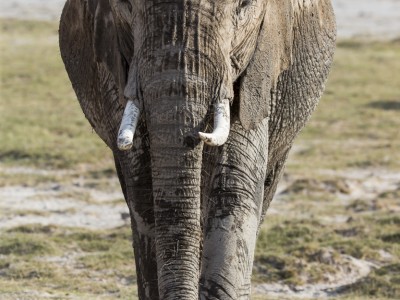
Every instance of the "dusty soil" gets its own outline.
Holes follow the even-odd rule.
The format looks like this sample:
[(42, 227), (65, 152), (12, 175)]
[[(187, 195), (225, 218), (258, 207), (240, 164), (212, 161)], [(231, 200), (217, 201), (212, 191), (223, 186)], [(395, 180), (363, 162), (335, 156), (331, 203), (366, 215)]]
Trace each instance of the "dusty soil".
[[(50, 181), (36, 186), (18, 185), (0, 187), (0, 228), (6, 229), (12, 227), (29, 224), (53, 225), (94, 229), (106, 229), (119, 227), (125, 224), (129, 213), (119, 186), (118, 178), (114, 177), (107, 179), (105, 185), (104, 180), (89, 179), (81, 177), (78, 173), (67, 170), (52, 171), (18, 167), (14, 168), (5, 168), (0, 166), (0, 173), (7, 175), (22, 175), (31, 174), (37, 176), (54, 177), (55, 181)], [(58, 183), (57, 178), (65, 174), (77, 178), (68, 183)]]
[[(371, 0), (367, 1), (363, 0), (332, 0), (337, 17), (338, 29), (339, 38), (359, 37), (363, 37), (379, 39), (387, 39), (398, 38), (400, 35), (400, 1), (394, 0)], [(10, 1), (0, 1), (0, 17), (10, 17), (24, 19), (35, 19), (58, 20), (65, 0), (10, 0)]]
[[(0, 165), (0, 173), (7, 175), (22, 175), (31, 174), (37, 176), (55, 177), (55, 181), (49, 181), (36, 186), (24, 185), (10, 185), (0, 186), (0, 228), (7, 228), (30, 224), (53, 225), (88, 228), (89, 229), (106, 229), (115, 228), (126, 224), (129, 212), (125, 202), (116, 176), (111, 177), (106, 180), (83, 177), (77, 171), (65, 170), (46, 170), (18, 167), (7, 167)], [(400, 173), (377, 169), (373, 170), (350, 169), (341, 171), (321, 170), (320, 175), (339, 179), (339, 186), (332, 186), (329, 181), (315, 182), (316, 188), (330, 193), (334, 193), (343, 206), (349, 205), (353, 200), (361, 199), (371, 201), (386, 192), (396, 191), (400, 186)], [(291, 208), (286, 201), (285, 196), (295, 183), (297, 179), (290, 176), (284, 176), (279, 185), (277, 193), (268, 211), (269, 215), (274, 214), (289, 215)], [(321, 220), (325, 223), (335, 223), (347, 221), (347, 216), (334, 216), (334, 218)], [(66, 174), (74, 179), (66, 183), (59, 183), (56, 178)], [(394, 206), (390, 209), (400, 212), (400, 206)], [(311, 187), (314, 183), (308, 183)]]

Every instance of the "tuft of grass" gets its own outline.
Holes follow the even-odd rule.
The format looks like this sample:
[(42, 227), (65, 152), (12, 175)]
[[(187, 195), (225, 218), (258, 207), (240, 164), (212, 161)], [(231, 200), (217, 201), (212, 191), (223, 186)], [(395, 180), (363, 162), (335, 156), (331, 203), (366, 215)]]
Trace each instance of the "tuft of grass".
[(343, 293), (356, 295), (360, 296), (364, 295), (368, 297), (383, 297), (391, 299), (400, 299), (400, 264), (393, 264), (378, 269), (373, 271), (366, 277), (359, 280), (355, 283), (344, 287), (341, 291)]
[(15, 234), (3, 237), (0, 241), (0, 255), (33, 256), (49, 255), (54, 254), (55, 250), (54, 246), (51, 242), (44, 240), (38, 240), (33, 236), (22, 234)]
[(129, 244), (132, 239), (130, 232), (124, 231), (124, 234), (113, 234), (109, 235), (102, 232), (97, 232), (85, 230), (81, 230), (78, 232), (76, 232), (70, 235), (68, 238), (74, 241), (80, 249), (81, 251), (88, 252), (109, 252), (116, 247), (119, 248), (119, 252), (124, 251), (123, 254), (126, 254), (127, 247), (121, 247), (123, 246), (119, 243), (115, 240), (124, 239), (122, 243), (128, 245), (128, 252), (132, 253), (131, 241)]
[(23, 225), (15, 227), (12, 228), (6, 231), (6, 233), (13, 234), (17, 233), (24, 234), (42, 234), (46, 235), (49, 234), (53, 235), (58, 229), (58, 227), (51, 225), (44, 226), (36, 224), (31, 224), (33, 225)]

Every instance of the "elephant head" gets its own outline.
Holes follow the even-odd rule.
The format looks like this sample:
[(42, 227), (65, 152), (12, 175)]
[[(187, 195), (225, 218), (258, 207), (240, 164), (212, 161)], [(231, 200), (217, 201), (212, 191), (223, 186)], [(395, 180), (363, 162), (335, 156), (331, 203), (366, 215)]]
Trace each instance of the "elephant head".
[(63, 11), (60, 27), (61, 54), (84, 113), (98, 134), (113, 151), (122, 188), (131, 213), (140, 299), (244, 299), (248, 297), (256, 233), (273, 194), (294, 137), (304, 125), (321, 94), (333, 54), (335, 31), (332, 9), (329, 0), (170, 0), (68, 0)]
[[(137, 28), (132, 38), (135, 45), (143, 45), (136, 49), (131, 66), (128, 85), (125, 89), (125, 95), (129, 100), (122, 123), (119, 138), (119, 149), (126, 150), (132, 146), (134, 130), (138, 120), (140, 110), (146, 107), (153, 111), (152, 105), (158, 106), (158, 97), (167, 97), (169, 87), (161, 86), (162, 94), (146, 97), (146, 89), (153, 91), (154, 80), (159, 87), (161, 82), (179, 93), (186, 91), (190, 98), (187, 102), (197, 105), (198, 95), (194, 98), (189, 94), (201, 90), (205, 93), (202, 101), (203, 111), (195, 117), (197, 124), (204, 123), (205, 113), (210, 107), (214, 106), (214, 130), (212, 134), (199, 133), (199, 138), (212, 146), (220, 146), (227, 141), (229, 130), (229, 105), (234, 97), (233, 85), (236, 81), (240, 88), (238, 99), (240, 108), (238, 116), (245, 129), (254, 129), (259, 122), (267, 117), (270, 97), (270, 91), (281, 71), (288, 67), (291, 59), (292, 32), (294, 15), (292, 1), (254, 1), (216, 1), (208, 3), (197, 1), (184, 2), (180, 1), (163, 2), (139, 1), (131, 3), (133, 10), (140, 12), (132, 25)], [(141, 33), (151, 31), (150, 36)], [(117, 6), (116, 10), (123, 8)], [(170, 105), (165, 106), (170, 109)]]

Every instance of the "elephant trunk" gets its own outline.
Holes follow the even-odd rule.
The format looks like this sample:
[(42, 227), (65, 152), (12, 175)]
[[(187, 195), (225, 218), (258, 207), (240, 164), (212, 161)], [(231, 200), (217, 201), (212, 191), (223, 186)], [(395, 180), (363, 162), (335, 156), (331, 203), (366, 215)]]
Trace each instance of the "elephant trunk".
[(153, 83), (146, 86), (144, 93), (146, 118), (150, 136), (150, 144), (153, 186), (155, 222), (157, 263), (160, 299), (198, 299), (198, 290), (200, 259), (200, 246), (202, 234), (200, 219), (200, 186), (203, 143), (195, 136), (202, 124), (208, 108), (205, 101), (206, 93), (200, 93), (201, 87), (194, 87), (196, 82), (187, 82), (183, 85), (188, 92), (184, 93), (177, 85), (182, 88), (182, 83), (176, 83), (183, 74), (175, 71), (175, 75)]
[[(155, 204), (154, 210), (155, 214), (156, 248), (160, 299), (198, 299), (198, 291), (200, 256), (201, 227), (200, 220), (200, 170), (201, 152), (199, 148), (192, 151), (171, 148), (168, 152), (164, 149), (154, 149), (152, 158), (153, 170), (153, 189)], [(183, 170), (181, 165), (188, 165), (187, 161), (197, 162)]]
[[(146, 3), (146, 17), (143, 22), (149, 33), (135, 37), (140, 40), (141, 47), (137, 52), (137, 81), (140, 88), (141, 102), (149, 133), (155, 220), (155, 238), (160, 299), (198, 299), (198, 290), (200, 267), (200, 253), (202, 236), (200, 199), (201, 173), (203, 143), (199, 137), (199, 132), (203, 130), (208, 122), (205, 118), (212, 113), (216, 103), (224, 103), (225, 107), (230, 105), (223, 99), (231, 99), (233, 95), (229, 74), (229, 66), (216, 41), (212, 34), (212, 29), (205, 30), (199, 17), (203, 15), (198, 5), (187, 6), (166, 1), (153, 3)], [(217, 142), (222, 142), (225, 137), (218, 129), (217, 134)], [(226, 127), (226, 118), (219, 118), (218, 123)], [(222, 109), (218, 115), (226, 115)]]

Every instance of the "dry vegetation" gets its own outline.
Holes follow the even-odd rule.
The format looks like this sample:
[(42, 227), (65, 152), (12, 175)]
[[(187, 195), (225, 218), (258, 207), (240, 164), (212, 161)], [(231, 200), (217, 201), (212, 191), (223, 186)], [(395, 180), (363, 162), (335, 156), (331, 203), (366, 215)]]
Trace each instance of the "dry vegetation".
[[(339, 43), (335, 63), (325, 95), (307, 128), (302, 133), (290, 158), (280, 193), (272, 205), (259, 236), (254, 269), (254, 299), (311, 299), (328, 295), (336, 299), (400, 299), (400, 150), (400, 94), (399, 85), (400, 63), (400, 42), (380, 42), (344, 41)], [(68, 201), (85, 205), (124, 205), (122, 198), (99, 201), (97, 194), (80, 192), (98, 190), (108, 194), (117, 188), (110, 152), (92, 132), (81, 112), (62, 65), (57, 44), (57, 24), (42, 22), (1, 20), (0, 178), (0, 299), (131, 299), (136, 292), (133, 257), (129, 225), (123, 219), (120, 226), (91, 229), (66, 224), (62, 225), (30, 224), (27, 220), (33, 216), (60, 218), (79, 213), (79, 208), (37, 209), (37, 197), (25, 197), (20, 207), (5, 207), (2, 203), (12, 202), (13, 193), (4, 193), (5, 189), (46, 188), (51, 185), (51, 194), (42, 196), (57, 202)], [(24, 219), (18, 226), (3, 226), (8, 219)]]

